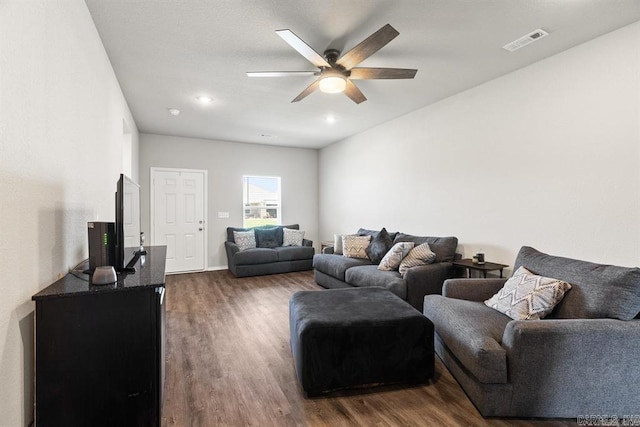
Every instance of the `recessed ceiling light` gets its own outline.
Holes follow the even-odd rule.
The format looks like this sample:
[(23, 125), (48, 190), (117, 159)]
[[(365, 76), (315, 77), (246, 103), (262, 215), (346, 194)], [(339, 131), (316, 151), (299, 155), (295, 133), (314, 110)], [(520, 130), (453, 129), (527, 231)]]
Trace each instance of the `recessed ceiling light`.
[(332, 114), (330, 114), (326, 116), (325, 119), (328, 123), (332, 124), (336, 122), (336, 117)]
[(179, 109), (175, 108), (168, 108), (169, 113), (174, 116), (178, 116), (181, 112)]
[(209, 96), (204, 95), (202, 96), (198, 96), (197, 98), (200, 102), (204, 104), (208, 104), (212, 102), (213, 100), (213, 98)]

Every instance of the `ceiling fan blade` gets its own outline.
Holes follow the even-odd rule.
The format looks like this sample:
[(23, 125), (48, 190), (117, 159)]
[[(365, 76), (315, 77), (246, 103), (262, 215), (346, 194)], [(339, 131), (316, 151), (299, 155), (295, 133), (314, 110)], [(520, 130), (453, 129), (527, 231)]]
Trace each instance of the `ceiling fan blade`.
[(335, 62), (348, 70), (354, 67), (379, 50), (400, 34), (391, 25), (387, 24), (346, 53)]
[(346, 95), (357, 104), (359, 104), (367, 99), (357, 86), (352, 82), (348, 78), (346, 81), (346, 87), (344, 93)]
[(300, 76), (309, 76), (318, 75), (318, 71), (266, 71), (262, 72), (246, 72), (247, 77), (279, 77)]
[(306, 88), (295, 98), (290, 102), (294, 103), (292, 102), (297, 102), (303, 99), (309, 95), (317, 89), (319, 85), (319, 80), (316, 80), (310, 85)]
[(378, 79), (413, 79), (418, 70), (414, 69), (385, 68), (352, 68), (350, 71), (350, 78), (355, 80)]
[(291, 31), (287, 29), (276, 30), (276, 33), (286, 42), (309, 61), (317, 67), (330, 67), (330, 65), (325, 58), (308, 45), (301, 39)]

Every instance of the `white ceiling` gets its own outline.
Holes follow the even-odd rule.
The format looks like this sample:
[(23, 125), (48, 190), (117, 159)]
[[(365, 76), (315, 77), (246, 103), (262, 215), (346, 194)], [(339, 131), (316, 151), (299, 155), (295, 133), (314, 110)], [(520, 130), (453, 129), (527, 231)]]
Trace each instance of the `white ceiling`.
[[(140, 132), (220, 140), (313, 148), (322, 147), (510, 72), (621, 27), (640, 20), (640, 0), (259, 0), (85, 0), (90, 11)], [(318, 70), (274, 33), (279, 29), (290, 29), (319, 53), (331, 47), (345, 52), (387, 23), (400, 31), (399, 36), (360, 65), (372, 67), (418, 68), (418, 72), (414, 80), (372, 80), (355, 82), (369, 100), (357, 105), (342, 94), (333, 95), (316, 92), (296, 104), (289, 102), (316, 77), (248, 78), (246, 71), (313, 71)], [(548, 36), (512, 54), (501, 47), (538, 28), (548, 31)], [(195, 99), (199, 94), (214, 97), (213, 103), (204, 106)], [(168, 108), (180, 108), (180, 116), (170, 116)], [(325, 119), (329, 113), (337, 118), (331, 125)]]

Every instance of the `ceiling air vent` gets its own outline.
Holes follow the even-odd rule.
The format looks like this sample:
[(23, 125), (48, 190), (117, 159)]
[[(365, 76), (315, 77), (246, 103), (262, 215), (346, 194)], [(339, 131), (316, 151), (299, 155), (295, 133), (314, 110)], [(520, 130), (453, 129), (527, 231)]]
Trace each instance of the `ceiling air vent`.
[(541, 29), (536, 29), (530, 33), (504, 46), (503, 45), (503, 49), (512, 52), (517, 50), (544, 37), (548, 35), (548, 33)]

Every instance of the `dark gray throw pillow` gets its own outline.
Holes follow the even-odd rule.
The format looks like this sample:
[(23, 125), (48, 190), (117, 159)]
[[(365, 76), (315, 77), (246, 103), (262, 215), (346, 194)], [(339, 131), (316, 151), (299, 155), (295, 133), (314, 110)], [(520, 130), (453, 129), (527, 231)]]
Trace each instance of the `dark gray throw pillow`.
[(383, 229), (373, 237), (370, 244), (366, 249), (366, 254), (374, 264), (379, 264), (382, 259), (391, 248), (393, 244), (393, 240), (392, 239), (385, 228), (381, 228)]
[[(368, 235), (372, 237), (372, 239), (376, 237), (380, 232), (380, 231), (373, 230), (361, 228), (355, 233), (360, 236), (366, 236)], [(398, 232), (387, 232), (392, 241), (395, 239), (396, 235), (398, 235)]]
[(282, 245), (281, 241), (282, 237), (281, 236), (282, 232), (277, 226), (272, 228), (255, 228), (255, 231), (257, 247), (262, 248), (274, 248)]

